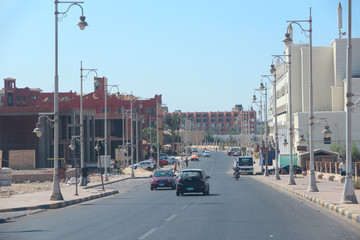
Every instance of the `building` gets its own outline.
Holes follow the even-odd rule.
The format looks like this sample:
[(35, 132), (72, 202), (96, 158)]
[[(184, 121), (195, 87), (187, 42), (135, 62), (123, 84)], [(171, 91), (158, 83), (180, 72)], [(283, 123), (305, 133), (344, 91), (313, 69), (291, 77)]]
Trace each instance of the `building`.
[[(237, 105), (230, 111), (206, 112), (182, 112), (178, 110), (172, 113), (164, 113), (164, 118), (168, 117), (179, 116), (183, 119), (190, 120), (192, 124), (192, 129), (200, 131), (211, 130), (214, 134), (223, 135), (228, 134), (230, 129), (234, 129), (237, 134), (243, 133), (254, 134), (256, 126), (256, 111), (252, 110), (244, 110), (241, 105)], [(184, 123), (182, 127), (184, 129)]]
[[(3, 166), (9, 166), (15, 168), (40, 168), (53, 166), (53, 131), (49, 123), (43, 118), (41, 124), (45, 130), (44, 136), (38, 139), (33, 132), (40, 114), (45, 113), (52, 114), (54, 93), (44, 93), (40, 88), (16, 88), (16, 79), (6, 78), (4, 82), (4, 87), (0, 92), (0, 159), (3, 159)], [(112, 159), (115, 158), (115, 150), (126, 143), (130, 144), (132, 123), (134, 140), (133, 145), (139, 141), (138, 150), (135, 154), (136, 158), (142, 160), (143, 148), (141, 132), (143, 128), (151, 125), (156, 126), (162, 131), (161, 111), (160, 107), (162, 103), (162, 95), (156, 95), (152, 98), (144, 99), (128, 94), (118, 95), (109, 93), (107, 97), (107, 111), (105, 111), (105, 93), (104, 88), (107, 84), (105, 77), (97, 79), (100, 84), (94, 84), (94, 92), (83, 95), (84, 135), (84, 145), (85, 162), (96, 163), (97, 155), (94, 149), (95, 145), (99, 140), (103, 140), (105, 135), (105, 112), (107, 112), (108, 149)], [(71, 92), (59, 93), (59, 138), (59, 158), (65, 164), (74, 164), (74, 160), (79, 158), (80, 147), (78, 144), (74, 153), (68, 149), (73, 136), (79, 136), (80, 95), (75, 92)], [(104, 146), (98, 154), (104, 155)], [(131, 124), (130, 114), (131, 112), (134, 120)], [(21, 163), (19, 159), (26, 159), (26, 163)]]
[[(331, 143), (345, 144), (346, 131), (345, 127), (346, 123), (346, 114), (345, 110), (346, 106), (346, 51), (347, 39), (343, 39), (339, 38), (334, 40), (330, 46), (319, 46), (313, 47), (313, 97), (314, 123), (316, 123), (314, 129), (314, 149), (321, 149), (327, 151), (331, 150)], [(289, 52), (289, 47), (286, 47), (286, 55), (291, 55), (291, 97), (293, 117), (294, 141), (293, 148), (296, 162), (296, 155), (308, 151), (309, 137), (309, 44), (291, 44), (291, 52)], [(278, 62), (276, 66), (277, 111), (280, 154), (280, 165), (288, 164), (289, 160), (289, 147), (284, 147), (283, 142), (289, 135), (289, 110), (288, 93), (289, 73), (287, 64)], [(353, 93), (360, 93), (360, 38), (352, 38), (353, 58), (353, 71), (352, 85)], [(353, 124), (352, 129), (353, 142), (359, 145), (360, 141), (360, 125), (356, 124), (360, 119), (360, 113), (356, 104), (353, 109), (352, 120)], [(270, 135), (274, 137), (274, 116), (273, 91), (271, 88), (270, 93), (270, 106), (269, 110), (270, 120), (269, 124), (270, 128)], [(331, 139), (325, 139), (321, 132), (324, 128), (327, 123), (332, 131)], [(297, 143), (300, 135), (304, 135), (307, 142), (304, 146), (298, 148), (299, 144)], [(355, 102), (359, 98), (355, 96), (352, 100)], [(320, 161), (322, 160), (315, 157), (315, 161)]]

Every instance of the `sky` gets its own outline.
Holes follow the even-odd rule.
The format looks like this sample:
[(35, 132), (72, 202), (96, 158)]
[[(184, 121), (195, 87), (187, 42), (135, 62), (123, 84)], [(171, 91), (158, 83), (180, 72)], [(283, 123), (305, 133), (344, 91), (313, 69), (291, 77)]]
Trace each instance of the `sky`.
[[(347, 1), (341, 0), (166, 0), (85, 0), (82, 5), (88, 26), (83, 32), (77, 26), (82, 10), (77, 6), (71, 7), (58, 26), (59, 56), (59, 92), (80, 92), (80, 60), (85, 68), (96, 68), (99, 76), (107, 77), (109, 85), (119, 85), (121, 93), (131, 93), (144, 99), (153, 97), (157, 94), (162, 94), (164, 104), (168, 107), (170, 112), (177, 110), (184, 112), (197, 111), (229, 111), (237, 104), (242, 104), (244, 108), (249, 108), (255, 89), (259, 87), (261, 75), (268, 74), (273, 59), (272, 55), (283, 54), (284, 50), (283, 38), (288, 25), (287, 20), (308, 20), (311, 6), (313, 25), (313, 46), (330, 46), (332, 41), (339, 36), (337, 25), (337, 7), (340, 1), (343, 8), (343, 31), (347, 32), (347, 20), (348, 12)], [(55, 58), (55, 33), (54, 0), (0, 0), (0, 78), (4, 79), (10, 77), (17, 79), (17, 88), (39, 88), (46, 92), (54, 92)], [(352, 38), (360, 38), (360, 1), (356, 0), (352, 2)], [(294, 43), (309, 42), (299, 27), (294, 26)], [(83, 81), (83, 93), (93, 92), (93, 73)], [(68, 4), (59, 4), (59, 12), (66, 11)], [(309, 29), (308, 23), (302, 23), (303, 28)]]

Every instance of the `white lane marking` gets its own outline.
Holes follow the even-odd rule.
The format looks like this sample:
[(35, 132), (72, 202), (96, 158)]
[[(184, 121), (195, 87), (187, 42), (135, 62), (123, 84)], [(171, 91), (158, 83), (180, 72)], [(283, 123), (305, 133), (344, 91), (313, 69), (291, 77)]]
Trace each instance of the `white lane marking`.
[(180, 209), (182, 210), (186, 209), (188, 206), (189, 205), (185, 205)]
[(178, 215), (176, 214), (171, 215), (169, 218), (168, 218), (164, 221), (170, 221)]
[(155, 228), (153, 228), (138, 238), (138, 240), (140, 240), (144, 239), (150, 235), (157, 230), (156, 226)]

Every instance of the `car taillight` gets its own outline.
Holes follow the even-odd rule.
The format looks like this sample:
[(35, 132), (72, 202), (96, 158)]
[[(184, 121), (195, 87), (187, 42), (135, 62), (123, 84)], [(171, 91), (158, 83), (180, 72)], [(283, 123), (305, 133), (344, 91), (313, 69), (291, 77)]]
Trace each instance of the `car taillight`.
[(177, 180), (177, 182), (178, 184), (181, 180), (180, 176)]

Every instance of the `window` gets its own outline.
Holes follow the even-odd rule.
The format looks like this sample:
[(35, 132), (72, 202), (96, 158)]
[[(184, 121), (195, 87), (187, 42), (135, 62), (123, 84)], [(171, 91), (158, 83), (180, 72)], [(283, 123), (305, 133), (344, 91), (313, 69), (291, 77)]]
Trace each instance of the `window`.
[(215, 113), (211, 113), (211, 117), (216, 117), (216, 114)]
[(146, 115), (155, 115), (156, 113), (155, 112), (155, 108), (146, 108), (145, 113), (146, 111)]
[[(111, 111), (108, 107), (107, 112), (108, 113), (112, 112)], [(102, 109), (102, 113), (105, 113), (105, 109)]]
[(212, 117), (211, 122), (216, 122), (216, 120), (217, 119), (213, 118)]
[(27, 101), (27, 97), (25, 96), (23, 96), (22, 101), (24, 103), (28, 102)]
[(201, 122), (201, 119), (196, 119), (197, 124), (198, 123)]
[(116, 113), (123, 113), (123, 109), (121, 108), (117, 108), (116, 111)]
[(20, 96), (16, 96), (16, 103), (20, 103), (21, 101), (21, 97)]
[(37, 100), (37, 96), (31, 96), (32, 101), (33, 100)]
[(221, 118), (217, 121), (219, 122), (223, 122), (223, 119)]
[(219, 113), (218, 116), (219, 117), (224, 117), (224, 114), (223, 113)]
[(231, 113), (226, 113), (226, 117), (230, 117), (231, 115)]

